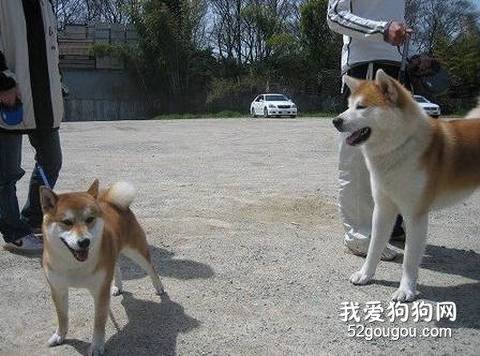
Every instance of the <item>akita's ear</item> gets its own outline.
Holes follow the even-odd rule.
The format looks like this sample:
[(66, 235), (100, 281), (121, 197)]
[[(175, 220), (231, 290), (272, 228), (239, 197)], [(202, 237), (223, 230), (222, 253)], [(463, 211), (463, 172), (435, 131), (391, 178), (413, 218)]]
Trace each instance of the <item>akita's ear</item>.
[(392, 103), (397, 103), (399, 96), (399, 88), (397, 82), (393, 78), (388, 75), (381, 69), (379, 69), (376, 74), (376, 81), (380, 88), (384, 96)]
[(99, 180), (97, 179), (96, 178), (88, 190), (87, 193), (94, 197), (96, 199), (98, 198), (99, 188)]
[(361, 81), (350, 76), (346, 75), (344, 75), (343, 79), (345, 83), (349, 88), (352, 93), (356, 91), (360, 85), (360, 83)]
[(49, 188), (45, 186), (41, 186), (40, 189), (40, 201), (42, 210), (44, 213), (48, 213), (54, 211), (56, 207), (58, 199), (57, 195)]

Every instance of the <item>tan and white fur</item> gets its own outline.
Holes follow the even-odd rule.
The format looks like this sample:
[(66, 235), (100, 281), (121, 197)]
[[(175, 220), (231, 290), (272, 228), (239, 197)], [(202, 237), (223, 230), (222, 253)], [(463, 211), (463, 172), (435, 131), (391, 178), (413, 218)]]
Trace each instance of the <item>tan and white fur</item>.
[(373, 197), (375, 205), (373, 215), (371, 241), (365, 263), (360, 270), (352, 275), (350, 280), (353, 284), (364, 285), (373, 279), (382, 252), (388, 241), (397, 215), (401, 214), (404, 218), (406, 226), (406, 244), (403, 263), (403, 271), (399, 288), (393, 295), (393, 300), (408, 301), (415, 299), (417, 292), (416, 288), (419, 267), (425, 249), (429, 211), (455, 203), (469, 196), (480, 183), (480, 120), (472, 117), (480, 117), (480, 109), (475, 109), (464, 120), (445, 121), (433, 119), (427, 116), (414, 100), (409, 92), (398, 82), (379, 69), (374, 81), (358, 80), (347, 76), (345, 80), (351, 91), (348, 110), (334, 119), (333, 123), (340, 132), (348, 133), (347, 143), (361, 147), (369, 170)]
[[(160, 295), (164, 293), (163, 286), (150, 260), (149, 249), (144, 232), (129, 207), (135, 196), (135, 190), (129, 183), (117, 183), (105, 192), (99, 194), (99, 185), (97, 179), (87, 192), (56, 194), (48, 188), (42, 187), (40, 191), (42, 209), (44, 214), (43, 225), (44, 245), (43, 266), (50, 288), (58, 319), (58, 328), (47, 343), (51, 346), (62, 344), (68, 331), (68, 288), (86, 288), (94, 298), (95, 317), (92, 341), (89, 351), (89, 355), (99, 355), (104, 352), (105, 336), (105, 326), (109, 312), (110, 294), (119, 295), (122, 291), (121, 271), (117, 261), (121, 252), (137, 263), (147, 272), (151, 279), (156, 292)], [(115, 282), (112, 288), (112, 278)]]

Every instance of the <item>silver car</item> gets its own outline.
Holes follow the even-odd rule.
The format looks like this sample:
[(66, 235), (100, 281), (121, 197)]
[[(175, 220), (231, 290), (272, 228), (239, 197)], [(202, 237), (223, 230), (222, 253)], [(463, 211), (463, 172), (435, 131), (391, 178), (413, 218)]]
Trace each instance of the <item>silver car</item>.
[(297, 107), (295, 103), (284, 95), (282, 94), (262, 94), (257, 96), (251, 104), (250, 109), (250, 114), (254, 117), (261, 116), (265, 117), (278, 116), (288, 116), (293, 118), (297, 116)]
[(429, 100), (422, 96), (418, 95), (414, 95), (414, 98), (418, 104), (422, 107), (427, 114), (432, 117), (437, 118), (441, 115), (441, 111), (440, 106), (436, 104), (429, 101)]

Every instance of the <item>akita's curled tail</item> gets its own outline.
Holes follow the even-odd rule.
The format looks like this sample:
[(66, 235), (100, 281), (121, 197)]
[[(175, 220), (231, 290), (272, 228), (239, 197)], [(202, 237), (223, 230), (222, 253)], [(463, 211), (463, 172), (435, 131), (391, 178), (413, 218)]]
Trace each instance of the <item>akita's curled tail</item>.
[(104, 200), (122, 209), (128, 209), (133, 201), (136, 195), (136, 191), (135, 187), (131, 184), (126, 182), (119, 182), (114, 184), (104, 193), (103, 200)]

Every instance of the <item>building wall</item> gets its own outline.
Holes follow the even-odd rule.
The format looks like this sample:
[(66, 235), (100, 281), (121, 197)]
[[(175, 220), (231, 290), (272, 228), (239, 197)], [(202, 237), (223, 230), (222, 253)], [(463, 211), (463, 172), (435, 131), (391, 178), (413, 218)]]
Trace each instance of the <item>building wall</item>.
[(63, 69), (63, 79), (65, 84), (69, 90), (69, 94), (65, 101), (65, 116), (64, 121), (100, 121), (123, 120), (145, 119), (149, 118), (150, 108), (149, 103), (145, 100), (143, 87), (135, 82), (127, 72), (115, 70), (95, 70), (73, 69)]
[(138, 119), (144, 119), (149, 118), (150, 106), (144, 95), (144, 90), (141, 83), (137, 83), (125, 68), (122, 62), (116, 58), (95, 56), (92, 51), (92, 47), (96, 44), (135, 44), (137, 36), (131, 27), (114, 24), (96, 24), (94, 25), (67, 25), (59, 35), (60, 61), (60, 67), (63, 77), (63, 82), (69, 93), (65, 100), (65, 116), (64, 121), (88, 121)]

